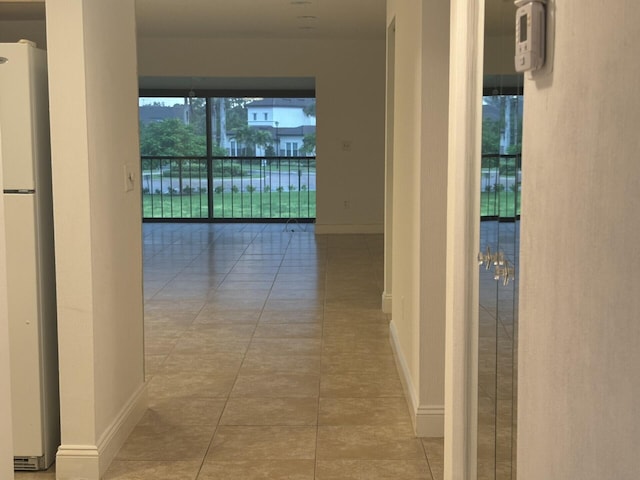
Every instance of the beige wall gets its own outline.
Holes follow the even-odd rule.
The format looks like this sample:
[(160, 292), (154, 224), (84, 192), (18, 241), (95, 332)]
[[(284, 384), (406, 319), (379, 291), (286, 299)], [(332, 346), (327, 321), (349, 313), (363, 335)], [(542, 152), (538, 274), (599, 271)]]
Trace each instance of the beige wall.
[[(382, 232), (384, 204), (384, 109), (385, 87), (385, 40), (315, 40), (219, 39), (176, 39), (140, 38), (138, 45), (139, 71), (140, 76), (258, 77), (316, 77), (318, 127), (317, 142), (317, 180), (318, 184), (317, 229), (319, 233), (342, 232)], [(343, 139), (351, 142), (351, 151), (342, 150)]]
[(522, 479), (636, 479), (640, 470), (640, 419), (638, 403), (640, 396), (640, 349), (637, 344), (640, 337), (640, 255), (637, 242), (640, 237), (640, 165), (638, 161), (640, 113), (640, 61), (628, 51), (640, 34), (640, 7), (635, 0), (622, 0), (603, 6), (588, 2), (559, 2), (551, 4), (556, 16), (553, 74), (537, 76), (525, 83), (522, 220), (518, 432), (518, 477)]
[(4, 21), (0, 20), (0, 43), (11, 43), (16, 42), (22, 39), (26, 39), (35, 42), (39, 48), (46, 49), (46, 28), (44, 20), (40, 21), (33, 20), (31, 21)]
[[(142, 274), (137, 97), (134, 2), (129, 0), (105, 3), (100, 0), (50, 0), (47, 4), (48, 47), (55, 229), (58, 294), (62, 442), (57, 459), (58, 479), (86, 478), (97, 480), (144, 409)], [(125, 164), (135, 175), (132, 191), (125, 192)]]

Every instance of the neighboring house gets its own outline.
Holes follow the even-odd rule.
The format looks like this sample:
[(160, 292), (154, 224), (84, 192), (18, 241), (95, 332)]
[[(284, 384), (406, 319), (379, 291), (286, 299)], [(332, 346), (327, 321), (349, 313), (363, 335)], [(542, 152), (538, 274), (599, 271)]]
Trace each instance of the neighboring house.
[[(274, 150), (270, 153), (279, 156), (303, 156), (302, 149), (305, 136), (314, 134), (316, 130), (316, 117), (312, 115), (307, 115), (304, 110), (315, 103), (315, 98), (266, 98), (254, 101), (247, 105), (247, 118), (249, 127), (269, 132), (273, 142), (271, 146)], [(240, 155), (243, 146), (235, 137), (235, 132), (229, 130), (227, 149), (231, 156)], [(268, 154), (269, 147), (261, 146), (256, 146), (256, 156), (263, 156)], [(315, 155), (315, 151), (306, 154), (310, 156)]]
[(189, 112), (186, 105), (177, 104), (173, 106), (157, 105), (141, 105), (139, 108), (139, 118), (141, 123), (144, 124), (162, 121), (168, 119), (178, 119), (185, 123), (189, 123), (189, 118), (188, 116)]

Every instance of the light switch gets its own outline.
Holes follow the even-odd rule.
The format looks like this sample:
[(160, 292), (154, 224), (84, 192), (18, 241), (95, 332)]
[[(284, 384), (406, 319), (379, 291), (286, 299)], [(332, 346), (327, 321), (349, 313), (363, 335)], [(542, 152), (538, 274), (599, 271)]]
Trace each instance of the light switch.
[(135, 185), (135, 175), (132, 168), (131, 168), (130, 164), (124, 164), (124, 189), (125, 193), (133, 190)]

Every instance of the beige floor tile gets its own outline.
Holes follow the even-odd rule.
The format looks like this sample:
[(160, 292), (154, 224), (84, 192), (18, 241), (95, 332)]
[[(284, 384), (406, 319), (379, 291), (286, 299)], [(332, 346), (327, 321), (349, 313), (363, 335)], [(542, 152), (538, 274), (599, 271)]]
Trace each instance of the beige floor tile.
[[(174, 226), (167, 246), (154, 242), (145, 253), (145, 285), (156, 295), (145, 306), (150, 408), (114, 464), (107, 479), (251, 480), (255, 479), (334, 480), (409, 480), (442, 478), (442, 439), (416, 439), (413, 434), (403, 392), (389, 344), (389, 317), (380, 311), (383, 273), (383, 237), (379, 235), (314, 235), (312, 225), (295, 234), (283, 231), (282, 226), (239, 225)], [(512, 350), (495, 346), (495, 339), (487, 346), (506, 358)], [(513, 327), (505, 320), (500, 337), (509, 340)], [(197, 479), (194, 475), (210, 443), (208, 454)], [(177, 453), (186, 449), (194, 462), (185, 462)], [(495, 360), (486, 366), (495, 377)], [(215, 254), (208, 250), (215, 234)], [(495, 451), (481, 441), (481, 450)], [(505, 378), (514, 373), (508, 370), (497, 378)], [(202, 229), (193, 238), (191, 228)], [(489, 333), (495, 337), (495, 325)]]
[(226, 399), (222, 398), (180, 397), (166, 397), (162, 398), (151, 398), (149, 408), (138, 425), (207, 425), (216, 426), (225, 406)]
[(232, 462), (224, 461), (209, 461), (204, 465), (197, 480), (314, 480), (315, 461), (311, 460), (249, 460)]
[(245, 460), (281, 460), (306, 459), (311, 460), (315, 459), (316, 441), (316, 427), (253, 426), (220, 426), (217, 430), (205, 461), (207, 463), (214, 461)]
[(380, 398), (320, 398), (320, 402), (318, 418), (318, 424), (323, 426), (332, 425), (403, 425), (411, 429), (411, 422), (407, 405), (404, 398), (396, 397)]
[(159, 371), (161, 366), (165, 359), (166, 359), (167, 355), (161, 354), (156, 355), (152, 354), (147, 354), (145, 351), (145, 363), (144, 368), (147, 379)]
[(400, 397), (404, 399), (401, 383), (396, 372), (384, 374), (322, 374), (320, 388), (322, 397)]
[(210, 354), (208, 353), (223, 354), (228, 353), (242, 355), (246, 353), (250, 342), (250, 338), (227, 338), (204, 334), (200, 332), (191, 332), (185, 334), (176, 342), (172, 352), (174, 354)]
[(296, 338), (320, 338), (322, 334), (322, 326), (319, 324), (297, 323), (285, 324), (270, 324), (260, 322), (257, 327), (254, 334), (254, 339), (259, 338), (274, 338), (279, 339)]
[(124, 461), (114, 460), (104, 476), (103, 480), (195, 480), (200, 469), (201, 462), (197, 461), (188, 462), (176, 461)]
[(203, 459), (215, 430), (214, 426), (190, 425), (157, 425), (137, 425), (116, 456), (116, 460), (177, 461), (197, 461)]
[(316, 338), (283, 339), (271, 338), (254, 338), (249, 347), (248, 354), (255, 355), (319, 355), (321, 352), (321, 339)]
[(318, 397), (273, 398), (269, 397), (232, 397), (228, 401), (224, 410), (224, 414), (220, 420), (220, 425), (289, 426), (312, 426), (317, 424), (318, 412)]
[(348, 353), (354, 353), (363, 354), (371, 356), (388, 356), (393, 354), (388, 338), (381, 337), (375, 338), (361, 338), (354, 336), (348, 336), (342, 337), (333, 336), (329, 337), (325, 337), (323, 341), (322, 352), (325, 355)]
[(56, 480), (55, 464), (49, 469), (45, 471), (31, 472), (14, 472), (15, 480)]
[(250, 340), (255, 330), (255, 325), (251, 324), (217, 323), (198, 323), (194, 322), (182, 336), (191, 334), (205, 336), (203, 337), (218, 339), (233, 339), (237, 340), (242, 339), (246, 339)]
[(412, 429), (400, 426), (320, 426), (318, 431), (317, 460), (418, 460), (426, 458), (420, 441), (413, 436)]
[(373, 356), (368, 354), (358, 353), (337, 353), (339, 354), (322, 355), (322, 373), (335, 374), (385, 374), (383, 375), (397, 374), (395, 362), (392, 355), (383, 355)]
[(263, 374), (261, 375), (239, 375), (231, 392), (231, 396), (268, 397), (276, 398), (291, 397), (317, 397), (319, 393), (319, 387), (320, 379), (319, 375), (285, 374)]
[(340, 337), (351, 336), (362, 338), (369, 338), (373, 337), (389, 339), (389, 325), (386, 323), (362, 324), (364, 323), (328, 322), (323, 325), (323, 335), (326, 337), (336, 336)]
[(318, 324), (322, 323), (323, 317), (322, 311), (294, 310), (283, 311), (275, 310), (265, 310), (260, 317), (260, 324), (272, 324), (285, 323), (289, 324), (294, 323), (311, 323)]
[(250, 353), (246, 355), (240, 370), (240, 374), (244, 375), (249, 374), (269, 374), (280, 373), (303, 374), (320, 374), (320, 355), (291, 355), (291, 356), (276, 354), (258, 354)]
[(424, 438), (421, 439), (433, 477), (433, 480), (443, 480), (444, 464), (444, 438)]
[(247, 309), (243, 309), (238, 306), (234, 309), (223, 310), (221, 311), (213, 309), (213, 307), (209, 305), (205, 305), (194, 320), (192, 325), (207, 324), (256, 324), (260, 316), (261, 312), (261, 308)]
[(227, 397), (230, 393), (236, 379), (236, 374), (217, 374), (211, 375), (189, 374), (177, 373), (179, 374), (158, 374), (154, 375), (148, 386), (148, 396), (153, 400), (168, 397)]
[(167, 357), (160, 369), (160, 373), (180, 373), (192, 375), (210, 375), (233, 374), (237, 373), (244, 357), (244, 353), (237, 352), (229, 353), (224, 352), (220, 353), (194, 354), (177, 353), (173, 353)]
[(317, 462), (316, 473), (315, 480), (432, 480), (427, 462), (423, 459), (417, 459), (413, 460), (337, 460), (327, 461), (321, 460)]

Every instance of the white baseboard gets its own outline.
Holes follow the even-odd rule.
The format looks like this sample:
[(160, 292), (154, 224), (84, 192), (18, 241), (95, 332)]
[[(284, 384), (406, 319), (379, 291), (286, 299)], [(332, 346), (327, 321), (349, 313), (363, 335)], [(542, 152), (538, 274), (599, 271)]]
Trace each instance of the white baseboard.
[(395, 323), (392, 318), (390, 325), (390, 339), (395, 361), (399, 374), (412, 420), (415, 433), (417, 437), (444, 437), (444, 405), (420, 405), (417, 393), (412, 381), (408, 366), (399, 343)]
[(387, 314), (391, 314), (392, 312), (392, 295), (385, 292), (383, 292), (382, 297), (382, 309), (383, 313)]
[(439, 438), (444, 437), (444, 405), (422, 405), (418, 407), (416, 414), (415, 427), (416, 435), (420, 437), (435, 437)]
[(99, 480), (103, 476), (117, 453), (122, 446), (133, 429), (143, 416), (147, 408), (147, 391), (146, 384), (143, 384), (135, 393), (102, 435), (96, 445), (60, 445), (56, 457), (56, 480)]
[(318, 234), (380, 234), (384, 233), (384, 225), (382, 224), (319, 224), (315, 223), (315, 233)]

